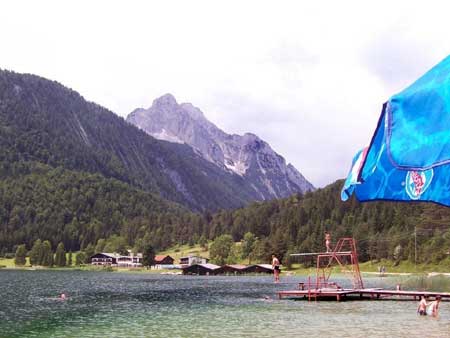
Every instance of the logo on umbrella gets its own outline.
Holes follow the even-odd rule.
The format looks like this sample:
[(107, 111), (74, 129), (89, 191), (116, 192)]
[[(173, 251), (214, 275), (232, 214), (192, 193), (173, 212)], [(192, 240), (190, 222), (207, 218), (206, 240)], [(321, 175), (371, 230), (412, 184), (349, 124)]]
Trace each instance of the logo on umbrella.
[(429, 169), (424, 171), (408, 171), (406, 176), (406, 180), (405, 188), (408, 195), (411, 199), (416, 200), (420, 198), (423, 193), (427, 190), (432, 180), (433, 176), (433, 169)]

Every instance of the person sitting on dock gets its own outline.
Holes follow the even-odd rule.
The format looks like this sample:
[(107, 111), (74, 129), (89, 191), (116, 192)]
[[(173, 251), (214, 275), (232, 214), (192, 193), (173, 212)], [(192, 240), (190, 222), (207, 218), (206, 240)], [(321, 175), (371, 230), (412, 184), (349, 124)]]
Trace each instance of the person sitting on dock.
[(421, 301), (420, 299), (419, 305), (417, 311), (418, 314), (422, 316), (428, 315), (427, 314), (427, 306), (429, 306), (429, 303), (427, 303), (425, 296), (421, 296)]
[(326, 251), (327, 253), (332, 251), (331, 246), (331, 236), (329, 232), (325, 232), (325, 239)]
[(277, 284), (279, 282), (280, 266), (280, 262), (277, 257), (273, 254), (272, 257), (272, 266), (274, 274), (274, 280)]

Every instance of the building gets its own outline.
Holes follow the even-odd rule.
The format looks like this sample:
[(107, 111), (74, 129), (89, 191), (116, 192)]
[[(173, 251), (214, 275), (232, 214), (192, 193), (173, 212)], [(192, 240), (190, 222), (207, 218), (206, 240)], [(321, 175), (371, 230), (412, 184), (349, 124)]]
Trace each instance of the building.
[(175, 268), (174, 267), (174, 260), (171, 256), (167, 255), (155, 255), (154, 261), (154, 265), (155, 269)]
[(256, 265), (251, 265), (249, 266), (244, 269), (244, 273), (273, 273), (273, 269), (271, 265), (269, 264), (254, 264)]
[(204, 264), (195, 264), (188, 266), (182, 267), (183, 275), (216, 275), (222, 273), (222, 269), (220, 266), (213, 264), (206, 263)]
[(174, 264), (174, 260), (171, 256), (167, 255), (155, 255), (154, 261), (155, 263), (155, 265), (172, 265)]
[(190, 255), (189, 256), (181, 257), (180, 260), (180, 265), (183, 267), (192, 265), (197, 264), (207, 264), (209, 260), (209, 259), (200, 256)]
[(113, 266), (117, 266), (117, 259), (119, 255), (115, 253), (97, 253), (90, 257), (91, 263), (92, 265)]
[(143, 254), (138, 252), (135, 256), (134, 253), (130, 250), (128, 250), (129, 255), (127, 256), (120, 255), (117, 260), (117, 266), (120, 267), (142, 267)]
[(222, 269), (221, 273), (229, 275), (234, 275), (241, 274), (245, 273), (245, 269), (248, 267), (245, 265), (224, 265), (223, 267), (222, 265)]
[(142, 267), (142, 257), (143, 259), (142, 253), (137, 253), (135, 256), (130, 250), (128, 256), (127, 256), (116, 253), (97, 253), (91, 256), (91, 264), (94, 265), (108, 266), (127, 267)]

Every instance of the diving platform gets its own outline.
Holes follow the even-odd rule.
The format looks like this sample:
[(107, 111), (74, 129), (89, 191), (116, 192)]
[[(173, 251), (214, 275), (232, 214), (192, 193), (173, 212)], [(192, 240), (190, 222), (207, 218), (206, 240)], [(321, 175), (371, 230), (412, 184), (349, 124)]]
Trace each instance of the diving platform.
[[(358, 260), (358, 255), (354, 238), (348, 237), (339, 239), (333, 250), (324, 252), (299, 253), (290, 255), (294, 257), (304, 257), (311, 256), (316, 258), (316, 274), (315, 279), (308, 277), (307, 282), (298, 284), (298, 290), (278, 291), (277, 294), (279, 299), (288, 298), (296, 298), (314, 300), (336, 299), (338, 301), (350, 299), (372, 299), (419, 300), (421, 296), (430, 297), (441, 297), (442, 300), (450, 300), (450, 293), (445, 292), (413, 291), (401, 290), (399, 286), (396, 290), (389, 290), (381, 288), (365, 288), (360, 272)], [(334, 282), (330, 279), (333, 269), (338, 269), (349, 278), (352, 288), (344, 288)]]

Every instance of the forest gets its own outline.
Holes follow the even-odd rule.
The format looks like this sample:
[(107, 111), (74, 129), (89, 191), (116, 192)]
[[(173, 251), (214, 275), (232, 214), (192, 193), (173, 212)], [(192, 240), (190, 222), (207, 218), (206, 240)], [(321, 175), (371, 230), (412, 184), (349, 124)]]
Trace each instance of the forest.
[(353, 198), (346, 202), (341, 202), (339, 193), (343, 182), (338, 181), (326, 187), (304, 195), (297, 194), (285, 199), (253, 203), (243, 208), (200, 213), (194, 213), (179, 205), (166, 201), (155, 195), (132, 187), (114, 179), (107, 179), (99, 175), (69, 171), (61, 168), (53, 168), (40, 164), (34, 164), (28, 173), (0, 180), (0, 244), (3, 254), (14, 252), (19, 244), (25, 244), (29, 251), (36, 240), (49, 240), (53, 249), (61, 242), (68, 251), (92, 251), (104, 249), (120, 251), (129, 248), (138, 251), (150, 244), (157, 252), (176, 244), (192, 244), (213, 240), (227, 234), (233, 242), (243, 241), (246, 236), (252, 235), (255, 239), (252, 249), (252, 259), (268, 261), (271, 252), (286, 259), (290, 253), (303, 252), (317, 252), (324, 249), (324, 232), (331, 232), (334, 243), (340, 237), (352, 236), (357, 240), (361, 262), (386, 258), (399, 262), (406, 259), (420, 263), (438, 263), (447, 257), (450, 246), (450, 209), (433, 204), (422, 203), (380, 202), (360, 203)]

